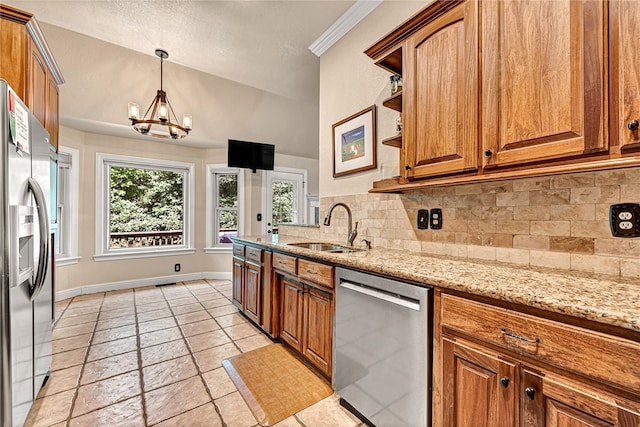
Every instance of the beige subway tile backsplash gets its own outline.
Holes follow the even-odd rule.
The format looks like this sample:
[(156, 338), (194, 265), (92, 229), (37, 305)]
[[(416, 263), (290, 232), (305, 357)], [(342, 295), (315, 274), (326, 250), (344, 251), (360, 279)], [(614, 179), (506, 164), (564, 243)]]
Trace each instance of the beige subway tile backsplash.
[[(496, 261), (523, 265), (619, 275), (623, 277), (640, 277), (640, 238), (624, 239), (612, 237), (609, 224), (609, 206), (623, 201), (640, 203), (640, 167), (608, 171), (600, 171), (431, 188), (406, 194), (365, 194), (322, 198), (320, 216), (324, 215), (331, 204), (342, 200), (352, 208), (354, 221), (359, 221), (359, 238), (371, 238), (376, 246), (470, 259)], [(443, 228), (439, 230), (417, 230), (416, 217), (418, 209), (442, 208), (443, 214)], [(333, 240), (346, 234), (346, 213), (336, 209), (331, 227), (320, 226), (316, 231), (320, 239)]]

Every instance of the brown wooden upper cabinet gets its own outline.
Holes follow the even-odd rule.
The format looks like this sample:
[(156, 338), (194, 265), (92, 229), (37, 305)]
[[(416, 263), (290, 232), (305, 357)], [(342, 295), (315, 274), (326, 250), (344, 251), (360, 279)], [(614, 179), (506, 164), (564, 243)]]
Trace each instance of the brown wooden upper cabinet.
[(612, 152), (615, 148), (616, 154), (636, 154), (640, 147), (640, 57), (638, 53), (638, 44), (640, 40), (640, 3), (632, 1), (611, 1), (609, 11), (610, 29), (609, 33), (610, 41), (611, 83), (611, 125), (610, 129)]
[(482, 116), (483, 167), (513, 165), (592, 153), (607, 149), (606, 124), (606, 49), (605, 38), (607, 27), (605, 19), (607, 3), (598, 1), (554, 0), (550, 1), (529, 0), (525, 1), (486, 1), (482, 3)]
[(377, 65), (403, 77), (402, 111), (404, 131), (392, 141), (401, 150), (400, 179), (395, 182), (375, 183), (371, 191), (390, 192), (418, 189), (427, 186), (635, 166), (640, 166), (640, 28), (640, 2), (620, 0), (441, 0), (430, 3), (365, 51)]
[(473, 170), (477, 170), (478, 88), (478, 32), (477, 28), (478, 2), (470, 0), (461, 4), (429, 23), (407, 39), (406, 44), (403, 75), (404, 82), (403, 97), (404, 109), (403, 153), (404, 165), (403, 176), (408, 179)]

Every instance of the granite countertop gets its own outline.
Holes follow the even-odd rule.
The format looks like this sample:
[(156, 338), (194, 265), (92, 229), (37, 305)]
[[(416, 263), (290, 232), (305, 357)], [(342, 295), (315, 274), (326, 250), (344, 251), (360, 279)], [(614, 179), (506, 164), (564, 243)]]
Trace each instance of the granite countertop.
[(569, 315), (640, 332), (640, 281), (626, 281), (600, 275), (576, 274), (564, 271), (547, 271), (511, 265), (432, 256), (413, 252), (376, 248), (370, 250), (346, 253), (334, 253), (322, 252), (286, 245), (306, 240), (298, 238), (280, 238), (279, 243), (272, 243), (270, 237), (252, 236), (243, 236), (234, 239), (247, 243), (256, 243), (268, 248), (308, 257), (334, 264), (425, 284), (524, 305), (547, 311)]

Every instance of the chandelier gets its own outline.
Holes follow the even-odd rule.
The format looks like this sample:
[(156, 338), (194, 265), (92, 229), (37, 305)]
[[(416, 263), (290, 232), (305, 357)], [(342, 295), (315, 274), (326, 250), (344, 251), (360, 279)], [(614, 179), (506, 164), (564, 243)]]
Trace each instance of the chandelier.
[(180, 139), (186, 137), (192, 129), (192, 116), (187, 114), (183, 115), (182, 125), (179, 125), (177, 118), (163, 88), (163, 60), (168, 58), (168, 52), (161, 49), (156, 49), (155, 53), (161, 60), (160, 75), (160, 88), (143, 117), (141, 119), (139, 105), (133, 102), (128, 102), (128, 107), (129, 119), (134, 129), (141, 134), (161, 138), (165, 138)]

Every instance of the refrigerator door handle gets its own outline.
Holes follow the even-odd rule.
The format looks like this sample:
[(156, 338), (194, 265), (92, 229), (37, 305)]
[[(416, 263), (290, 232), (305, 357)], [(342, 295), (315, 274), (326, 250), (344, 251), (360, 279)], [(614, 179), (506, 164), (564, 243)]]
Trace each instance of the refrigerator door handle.
[(39, 226), (40, 247), (38, 265), (36, 275), (31, 293), (32, 302), (39, 294), (44, 284), (49, 258), (48, 254), (49, 250), (49, 222), (45, 196), (41, 187), (35, 179), (29, 178), (28, 183), (28, 187), (33, 194), (36, 202), (38, 216)]

